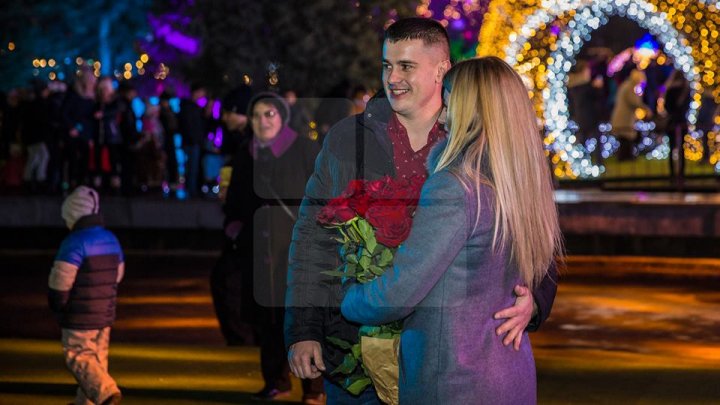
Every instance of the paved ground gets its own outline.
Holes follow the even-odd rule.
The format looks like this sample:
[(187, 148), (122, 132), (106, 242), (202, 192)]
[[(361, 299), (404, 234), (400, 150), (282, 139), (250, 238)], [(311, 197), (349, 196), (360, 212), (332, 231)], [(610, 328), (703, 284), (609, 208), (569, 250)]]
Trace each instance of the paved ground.
[[(532, 335), (538, 371), (539, 402), (549, 404), (720, 404), (720, 260), (639, 258), (573, 257), (561, 283), (552, 316), (541, 332)], [(129, 254), (128, 276), (121, 288), (118, 319), (111, 344), (111, 371), (124, 390), (127, 404), (252, 404), (249, 394), (261, 388), (257, 349), (250, 347), (225, 347), (218, 331), (209, 296), (207, 277), (213, 258), (201, 255), (185, 255)], [(64, 369), (58, 339), (59, 331), (45, 306), (45, 285), (52, 256), (49, 252), (17, 253), (0, 252), (3, 281), (0, 285), (0, 404), (64, 404), (72, 399), (75, 383)], [(298, 388), (285, 401), (299, 401)]]

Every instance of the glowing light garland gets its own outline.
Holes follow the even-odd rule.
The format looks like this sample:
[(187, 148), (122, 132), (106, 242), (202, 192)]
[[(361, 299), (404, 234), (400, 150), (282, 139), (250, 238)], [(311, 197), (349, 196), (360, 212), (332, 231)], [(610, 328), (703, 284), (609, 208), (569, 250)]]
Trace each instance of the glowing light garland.
[[(714, 86), (719, 75), (715, 74), (720, 62), (720, 47), (717, 40), (720, 26), (720, 1), (660, 0), (494, 0), (491, 4), (481, 31), (477, 55), (497, 55), (503, 57), (524, 75), (539, 114), (543, 117), (548, 130), (545, 143), (556, 167), (555, 174), (559, 177), (594, 177), (603, 172), (603, 168), (592, 164), (589, 154), (591, 145), (575, 145), (575, 138), (572, 134), (567, 108), (566, 78), (583, 43), (590, 39), (590, 33), (606, 23), (610, 16), (617, 15), (631, 19), (652, 33), (662, 45), (667, 56), (691, 83), (692, 96), (688, 118), (691, 128), (685, 139), (685, 154), (688, 159), (697, 160), (703, 156), (701, 134), (692, 127), (696, 121), (703, 91), (707, 87)], [(712, 89), (716, 100), (720, 100), (720, 85)], [(656, 151), (651, 158), (660, 156)]]
[[(595, 4), (579, 8), (568, 25), (574, 29), (563, 31), (558, 40), (556, 50), (551, 53), (550, 57), (554, 62), (548, 66), (548, 85), (543, 92), (545, 103), (544, 116), (547, 130), (555, 140), (554, 145), (555, 152), (560, 154), (561, 160), (569, 162), (574, 174), (581, 177), (596, 177), (603, 169), (584, 161), (591, 158), (586, 152), (583, 145), (577, 145), (569, 141), (572, 134), (566, 130), (569, 118), (567, 103), (567, 75), (575, 62), (575, 57), (585, 42), (590, 39), (590, 33), (608, 22), (608, 16), (618, 15), (632, 19), (656, 36), (663, 45), (664, 50), (673, 60), (676, 68), (684, 73), (691, 86), (693, 95), (702, 87), (698, 82), (691, 50), (686, 40), (668, 21), (663, 13), (657, 13), (649, 3), (639, 0), (619, 0), (613, 3)], [(700, 103), (692, 100), (688, 114), (688, 121), (691, 125), (695, 124)]]

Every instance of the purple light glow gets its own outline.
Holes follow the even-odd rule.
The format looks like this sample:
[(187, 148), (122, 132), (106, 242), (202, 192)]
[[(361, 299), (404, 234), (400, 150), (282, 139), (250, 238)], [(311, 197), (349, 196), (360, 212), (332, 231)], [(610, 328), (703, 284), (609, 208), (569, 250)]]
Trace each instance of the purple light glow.
[(451, 24), (452, 29), (457, 30), (463, 30), (465, 27), (465, 22), (461, 17), (460, 19), (454, 20)]
[(208, 101), (207, 97), (200, 97), (196, 102), (196, 103), (199, 107), (203, 108), (207, 105)]
[(222, 146), (223, 136), (223, 132), (221, 127), (218, 127), (216, 131), (214, 142), (215, 147), (219, 148)]
[(221, 106), (221, 102), (217, 100), (216, 99), (213, 103), (212, 111), (212, 115), (215, 120), (219, 119), (220, 117)]
[(199, 51), (199, 40), (181, 33), (173, 29), (170, 24), (164, 22), (157, 18), (150, 16), (149, 21), (154, 33), (157, 38), (163, 38), (166, 43), (185, 53), (192, 55), (196, 55)]
[(193, 55), (197, 55), (199, 48), (199, 41), (195, 39), (177, 32), (172, 31), (167, 34), (165, 38), (167, 43), (184, 52)]

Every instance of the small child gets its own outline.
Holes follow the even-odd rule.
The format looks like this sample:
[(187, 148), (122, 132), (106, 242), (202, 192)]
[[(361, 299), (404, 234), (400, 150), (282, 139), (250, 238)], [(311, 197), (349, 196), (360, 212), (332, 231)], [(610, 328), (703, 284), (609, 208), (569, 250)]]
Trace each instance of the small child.
[(108, 372), (108, 352), (111, 326), (115, 320), (117, 287), (124, 274), (124, 261), (121, 247), (115, 235), (103, 227), (103, 219), (99, 212), (98, 193), (93, 189), (80, 185), (62, 203), (62, 217), (71, 232), (63, 241), (57, 254), (49, 278), (49, 306), (56, 314), (62, 330), (62, 342), (66, 365), (79, 384), (75, 401), (75, 405), (94, 404), (110, 405), (120, 403), (122, 397), (119, 388)]

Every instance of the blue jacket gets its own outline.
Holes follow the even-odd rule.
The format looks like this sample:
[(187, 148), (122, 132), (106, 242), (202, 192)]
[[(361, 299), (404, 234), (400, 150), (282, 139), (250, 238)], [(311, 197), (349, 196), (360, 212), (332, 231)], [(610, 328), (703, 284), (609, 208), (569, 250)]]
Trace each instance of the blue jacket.
[(123, 253), (120, 244), (113, 233), (103, 228), (101, 215), (89, 215), (79, 219), (72, 231), (63, 241), (55, 259), (49, 279), (49, 305), (56, 314), (62, 328), (83, 330), (100, 329), (112, 325), (116, 315), (117, 286), (124, 273)]
[[(503, 345), (494, 330), (504, 322), (493, 318), (494, 312), (514, 305), (513, 286), (522, 283), (517, 267), (510, 258), (510, 249), (492, 249), (494, 227), (494, 192), (489, 186), (483, 186), (478, 190), (467, 191), (455, 176), (446, 169), (430, 176), (424, 186), (409, 237), (395, 254), (394, 267), (372, 282), (350, 286), (342, 304), (342, 313), (349, 320), (369, 325), (377, 325), (404, 319), (399, 356), (399, 398), (401, 404), (534, 404), (536, 400), (536, 384), (535, 365), (529, 338), (526, 331), (519, 351)], [(479, 222), (474, 222), (479, 209)]]

